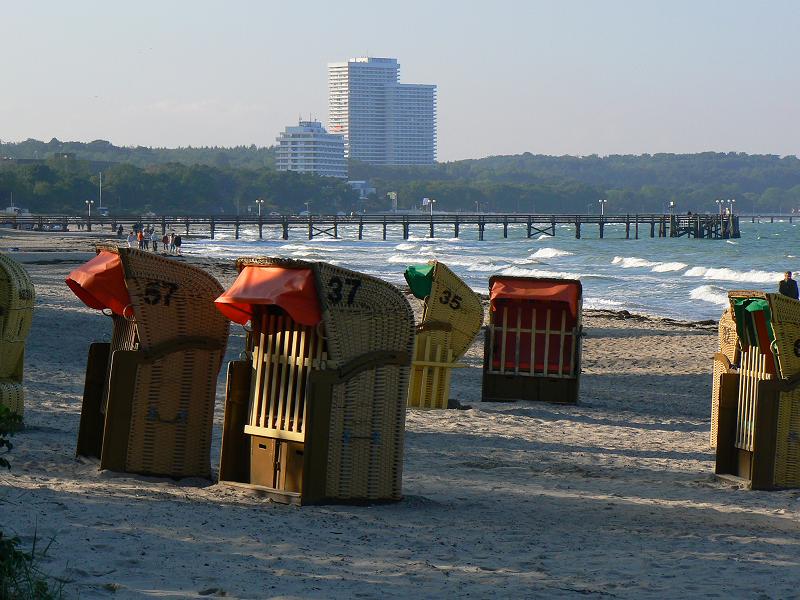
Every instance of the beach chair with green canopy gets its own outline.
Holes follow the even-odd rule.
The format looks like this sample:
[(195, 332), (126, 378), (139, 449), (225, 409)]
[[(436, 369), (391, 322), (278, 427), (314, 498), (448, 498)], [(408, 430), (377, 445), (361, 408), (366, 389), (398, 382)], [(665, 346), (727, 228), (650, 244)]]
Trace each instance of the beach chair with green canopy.
[(732, 479), (751, 489), (768, 489), (800, 487), (800, 302), (784, 295), (757, 291), (729, 291), (732, 318), (735, 322), (739, 351), (738, 364), (719, 377), (719, 404), (716, 416), (716, 473), (726, 479)]
[(462, 366), (458, 361), (470, 347), (482, 325), (483, 311), (480, 297), (443, 263), (433, 260), (426, 264), (409, 266), (405, 272), (405, 278), (413, 295), (424, 301), (422, 320), (417, 327), (416, 344), (409, 386), (408, 403), (409, 407), (442, 409), (448, 406), (452, 369)]
[(35, 295), (34, 286), (27, 272), (20, 264), (5, 253), (0, 253), (0, 405), (6, 406), (13, 413), (22, 417), (24, 409), (23, 366), (26, 340), (32, 323)]

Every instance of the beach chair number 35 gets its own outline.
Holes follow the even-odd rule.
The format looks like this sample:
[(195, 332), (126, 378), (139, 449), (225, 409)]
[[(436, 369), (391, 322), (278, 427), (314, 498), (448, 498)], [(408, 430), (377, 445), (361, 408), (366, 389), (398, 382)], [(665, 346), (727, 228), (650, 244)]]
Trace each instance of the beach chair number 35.
[(447, 305), (454, 310), (460, 309), (463, 298), (459, 295), (454, 295), (452, 291), (448, 289), (445, 289), (439, 299), (439, 303)]
[(347, 297), (347, 305), (353, 305), (357, 292), (363, 282), (359, 279), (355, 278), (345, 278), (344, 280), (337, 276), (332, 276), (328, 283), (330, 290), (327, 296), (328, 300), (333, 304), (340, 304), (344, 298), (345, 286), (348, 286)]
[(179, 286), (173, 283), (156, 280), (148, 280), (145, 285), (144, 300), (146, 304), (153, 305), (163, 304), (165, 306), (169, 306), (172, 295), (178, 290)]

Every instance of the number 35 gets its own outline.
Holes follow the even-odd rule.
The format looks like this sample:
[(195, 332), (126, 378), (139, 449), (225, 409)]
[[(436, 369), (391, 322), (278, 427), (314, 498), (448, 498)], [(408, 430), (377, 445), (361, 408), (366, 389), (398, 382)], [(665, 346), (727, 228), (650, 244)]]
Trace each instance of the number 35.
[(446, 288), (440, 297), (438, 301), (442, 304), (449, 305), (452, 309), (456, 310), (460, 309), (463, 298), (459, 295), (453, 295), (452, 291)]

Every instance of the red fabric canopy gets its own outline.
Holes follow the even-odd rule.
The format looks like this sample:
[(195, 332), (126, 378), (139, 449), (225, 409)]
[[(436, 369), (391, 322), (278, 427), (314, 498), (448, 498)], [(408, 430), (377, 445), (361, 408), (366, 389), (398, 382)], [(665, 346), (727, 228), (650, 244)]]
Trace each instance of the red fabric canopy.
[(66, 279), (66, 283), (79, 299), (92, 309), (110, 309), (115, 314), (128, 317), (132, 316), (132, 310), (130, 298), (125, 282), (123, 269), (119, 255), (106, 251), (101, 251), (98, 255), (86, 263), (73, 270)]
[(580, 282), (566, 280), (562, 283), (555, 280), (528, 278), (494, 277), (490, 291), (490, 302), (491, 310), (495, 310), (495, 301), (499, 299), (522, 300), (534, 300), (556, 302), (562, 302), (568, 304), (572, 317), (577, 317), (578, 303), (581, 289)]
[(216, 308), (232, 321), (243, 324), (252, 319), (255, 305), (275, 305), (285, 310), (293, 320), (303, 325), (313, 326), (321, 321), (321, 315), (314, 276), (312, 269), (289, 269), (280, 267), (260, 266), (246, 266), (231, 287), (215, 300)]

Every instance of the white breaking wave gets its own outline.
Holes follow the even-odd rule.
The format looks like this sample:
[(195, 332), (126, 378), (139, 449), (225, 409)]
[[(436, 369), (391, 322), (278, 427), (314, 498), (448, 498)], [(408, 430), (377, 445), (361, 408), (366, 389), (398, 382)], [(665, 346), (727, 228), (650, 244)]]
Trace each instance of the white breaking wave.
[(567, 272), (557, 272), (544, 270), (520, 268), (520, 267), (511, 266), (503, 269), (501, 272), (502, 275), (534, 277), (556, 278), (579, 279), (581, 275)]
[(683, 276), (690, 277), (697, 277), (712, 280), (739, 282), (764, 283), (769, 283), (776, 284), (783, 277), (783, 273), (779, 272), (771, 272), (759, 270), (738, 271), (728, 268), (720, 268), (692, 267), (685, 272)]
[(563, 256), (569, 256), (575, 254), (571, 252), (554, 248), (545, 247), (537, 250), (529, 257), (532, 259), (553, 258)]
[(625, 257), (615, 256), (612, 261), (612, 264), (619, 265), (623, 268), (652, 267), (661, 263), (659, 263), (636, 257)]
[(667, 262), (665, 263), (656, 264), (651, 270), (653, 272), (672, 272), (681, 270), (689, 266), (685, 263), (679, 262)]
[(597, 298), (587, 297), (584, 302), (584, 307), (588, 309), (598, 309), (613, 310), (620, 309), (625, 306), (622, 302), (603, 298)]
[(411, 250), (415, 249), (417, 246), (416, 244), (406, 243), (402, 243), (395, 246), (396, 251), (397, 250), (404, 251)]
[(690, 298), (694, 300), (699, 300), (722, 306), (727, 306), (729, 303), (728, 297), (726, 291), (722, 288), (712, 285), (704, 285), (693, 289), (690, 293)]

